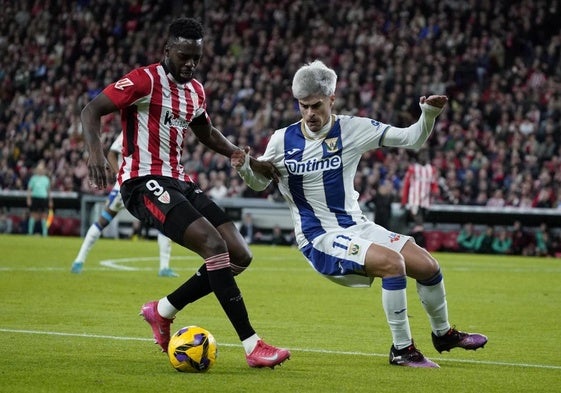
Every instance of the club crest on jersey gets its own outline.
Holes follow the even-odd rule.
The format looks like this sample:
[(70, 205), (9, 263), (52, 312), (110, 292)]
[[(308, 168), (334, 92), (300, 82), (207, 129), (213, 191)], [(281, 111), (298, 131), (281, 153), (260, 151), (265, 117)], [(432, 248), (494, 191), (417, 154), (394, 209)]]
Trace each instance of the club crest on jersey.
[(348, 248), (348, 254), (351, 255), (355, 256), (356, 254), (357, 256), (360, 251), (360, 245), (352, 243), (351, 243)]
[(394, 232), (390, 233), (389, 237), (390, 239), (390, 243), (392, 243), (400, 240), (400, 235), (396, 233), (392, 233)]
[(133, 86), (135, 84), (128, 78), (123, 78), (116, 82), (114, 86), (117, 89), (123, 91), (125, 87)]
[(168, 192), (166, 191), (165, 191), (158, 197), (158, 201), (165, 204), (169, 204), (170, 202), (170, 196)]
[(336, 152), (338, 149), (337, 144), (338, 140), (337, 136), (336, 138), (332, 138), (326, 139), (325, 138), (324, 143), (326, 146), (326, 150), (331, 153)]

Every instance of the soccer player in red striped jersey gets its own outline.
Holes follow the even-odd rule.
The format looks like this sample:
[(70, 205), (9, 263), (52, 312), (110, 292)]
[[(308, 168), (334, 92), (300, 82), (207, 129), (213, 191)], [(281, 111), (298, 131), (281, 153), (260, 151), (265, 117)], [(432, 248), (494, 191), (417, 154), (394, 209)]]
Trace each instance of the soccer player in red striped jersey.
[(438, 194), (439, 190), (438, 181), (438, 176), (436, 168), (430, 164), (428, 149), (422, 149), (417, 155), (416, 160), (410, 164), (405, 174), (403, 183), (401, 204), (406, 208), (412, 220), (417, 224), (423, 224), (426, 210), (430, 208), (433, 196)]
[[(100, 138), (100, 118), (110, 113), (120, 110), (123, 133), (123, 160), (117, 177), (126, 208), (146, 225), (154, 227), (179, 244), (195, 252), (204, 259), (204, 263), (194, 275), (173, 292), (157, 301), (148, 302), (141, 307), (141, 314), (151, 326), (156, 341), (166, 352), (170, 337), (170, 326), (177, 312), (189, 304), (213, 292), (233, 325), (244, 347), (247, 363), (252, 367), (274, 367), (291, 357), (288, 350), (271, 346), (263, 342), (252, 327), (244, 301), (234, 277), (246, 269), (252, 258), (251, 252), (236, 227), (223, 210), (205, 195), (185, 172), (181, 163), (182, 147), (189, 127), (200, 142), (217, 152), (228, 157), (239, 148), (231, 143), (212, 123), (206, 111), (206, 100), (204, 86), (193, 77), (203, 53), (204, 30), (201, 24), (193, 18), (179, 18), (170, 25), (162, 62), (134, 69), (117, 81), (110, 84), (82, 110), (81, 117), (84, 135), (89, 156), (88, 167), (91, 184), (104, 190), (107, 184), (107, 167)], [(271, 167), (254, 161), (254, 169), (270, 179), (273, 175)]]

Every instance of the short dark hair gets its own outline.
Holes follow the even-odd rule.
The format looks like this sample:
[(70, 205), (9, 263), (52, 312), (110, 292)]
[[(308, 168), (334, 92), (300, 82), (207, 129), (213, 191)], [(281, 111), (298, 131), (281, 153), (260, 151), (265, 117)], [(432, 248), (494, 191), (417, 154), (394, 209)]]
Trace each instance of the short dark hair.
[(174, 20), (169, 27), (168, 39), (171, 40), (179, 38), (192, 39), (202, 39), (204, 36), (204, 29), (201, 23), (197, 20), (193, 18), (187, 18), (185, 17)]

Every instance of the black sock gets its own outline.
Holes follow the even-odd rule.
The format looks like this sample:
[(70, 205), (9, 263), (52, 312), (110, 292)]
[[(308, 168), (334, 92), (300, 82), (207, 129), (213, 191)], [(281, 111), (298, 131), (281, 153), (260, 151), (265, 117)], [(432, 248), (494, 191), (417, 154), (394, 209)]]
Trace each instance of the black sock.
[(203, 264), (195, 274), (167, 297), (170, 302), (176, 309), (180, 310), (184, 308), (187, 304), (192, 303), (206, 296), (212, 292), (209, 281), (206, 266)]
[(249, 318), (242, 295), (235, 281), (230, 268), (215, 270), (208, 272), (209, 282), (216, 296), (241, 340), (243, 340), (256, 333), (250, 323)]
[(173, 292), (167, 296), (168, 300), (176, 309), (181, 310), (188, 304), (193, 302), (213, 292), (211, 285), (211, 279), (216, 289), (214, 293), (235, 329), (239, 337), (242, 341), (255, 333), (249, 321), (249, 317), (240, 291), (231, 272), (230, 268), (217, 270), (209, 273), (206, 268), (206, 265), (202, 265), (197, 272), (178, 288)]

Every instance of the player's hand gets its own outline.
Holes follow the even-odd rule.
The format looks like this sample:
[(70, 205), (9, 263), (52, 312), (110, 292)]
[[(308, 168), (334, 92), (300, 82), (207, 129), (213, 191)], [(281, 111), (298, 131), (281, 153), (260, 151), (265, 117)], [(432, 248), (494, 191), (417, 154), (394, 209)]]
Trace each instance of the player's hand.
[(107, 187), (108, 183), (108, 172), (110, 172), (110, 166), (105, 157), (101, 157), (90, 156), (87, 163), (89, 175), (90, 185), (91, 187), (103, 190)]
[(237, 170), (243, 166), (245, 162), (246, 156), (249, 153), (250, 149), (249, 147), (245, 147), (242, 151), (242, 149), (236, 149), (232, 154), (230, 158), (230, 160), (231, 166)]
[(428, 105), (439, 108), (443, 108), (445, 106), (448, 101), (448, 97), (445, 95), (432, 95), (428, 97), (428, 98), (424, 96), (420, 97), (420, 104), (426, 103)]
[(230, 158), (231, 164), (235, 169), (241, 168), (245, 163), (247, 156), (250, 160), (251, 168), (254, 172), (274, 181), (276, 184), (279, 181), (280, 173), (276, 167), (272, 163), (268, 161), (263, 161), (257, 160), (249, 156), (250, 148), (246, 146), (242, 149), (235, 150), (232, 154)]

